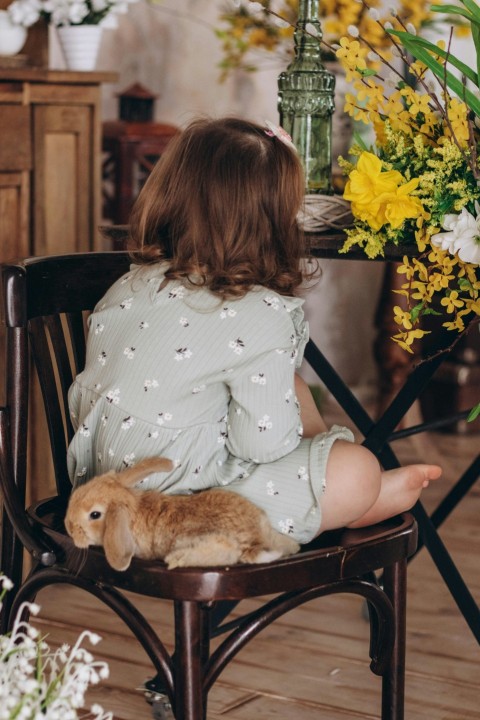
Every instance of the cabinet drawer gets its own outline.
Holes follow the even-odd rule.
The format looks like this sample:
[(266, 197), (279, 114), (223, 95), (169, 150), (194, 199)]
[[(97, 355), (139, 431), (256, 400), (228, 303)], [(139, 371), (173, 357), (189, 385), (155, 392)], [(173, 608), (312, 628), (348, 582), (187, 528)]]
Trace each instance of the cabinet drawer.
[(31, 169), (32, 165), (31, 130), (31, 116), (29, 106), (9, 105), (1, 105), (0, 110), (0, 171), (9, 171), (26, 170)]

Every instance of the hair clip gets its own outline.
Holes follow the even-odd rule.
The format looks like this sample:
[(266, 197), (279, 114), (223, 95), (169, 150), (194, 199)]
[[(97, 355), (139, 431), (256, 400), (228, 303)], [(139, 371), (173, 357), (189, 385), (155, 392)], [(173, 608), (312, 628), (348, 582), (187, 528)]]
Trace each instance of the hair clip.
[(264, 132), (270, 137), (276, 137), (287, 146), (296, 151), (296, 148), (293, 142), (291, 137), (282, 127), (278, 126), (271, 122), (265, 119), (265, 124), (267, 128)]

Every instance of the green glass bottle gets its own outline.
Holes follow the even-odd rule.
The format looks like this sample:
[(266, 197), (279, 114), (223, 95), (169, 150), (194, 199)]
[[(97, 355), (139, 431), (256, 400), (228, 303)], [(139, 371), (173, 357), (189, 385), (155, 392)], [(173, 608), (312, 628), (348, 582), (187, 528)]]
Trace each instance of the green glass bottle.
[[(319, 17), (318, 0), (299, 0), (298, 20), (294, 36), (295, 57), (278, 79), (278, 107), (281, 125), (290, 134), (305, 168), (307, 194), (329, 194), (333, 193), (331, 176), (332, 154), (332, 116), (334, 109), (335, 76), (323, 66), (321, 59), (320, 44), (322, 33)], [(311, 33), (304, 32), (307, 25), (311, 27)]]

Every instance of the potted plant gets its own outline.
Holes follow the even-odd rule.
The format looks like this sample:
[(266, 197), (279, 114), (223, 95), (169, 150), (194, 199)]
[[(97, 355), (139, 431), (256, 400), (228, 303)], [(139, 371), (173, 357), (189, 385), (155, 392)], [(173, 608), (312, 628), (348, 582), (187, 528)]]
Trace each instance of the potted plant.
[(7, 9), (11, 23), (28, 28), (42, 19), (55, 27), (63, 50), (68, 68), (72, 70), (94, 70), (102, 32), (105, 27), (112, 28), (116, 27), (118, 20), (118, 15), (126, 11), (129, 4), (137, 0), (13, 0)]

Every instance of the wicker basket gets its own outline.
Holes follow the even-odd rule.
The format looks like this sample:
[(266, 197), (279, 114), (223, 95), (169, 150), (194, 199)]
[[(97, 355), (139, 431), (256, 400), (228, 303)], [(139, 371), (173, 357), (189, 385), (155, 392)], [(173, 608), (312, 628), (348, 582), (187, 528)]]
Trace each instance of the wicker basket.
[(307, 232), (325, 232), (329, 230), (340, 230), (352, 225), (353, 221), (353, 216), (351, 212), (350, 203), (337, 195), (317, 195), (311, 194), (305, 196), (304, 208), (299, 212), (299, 222), (301, 226)]

